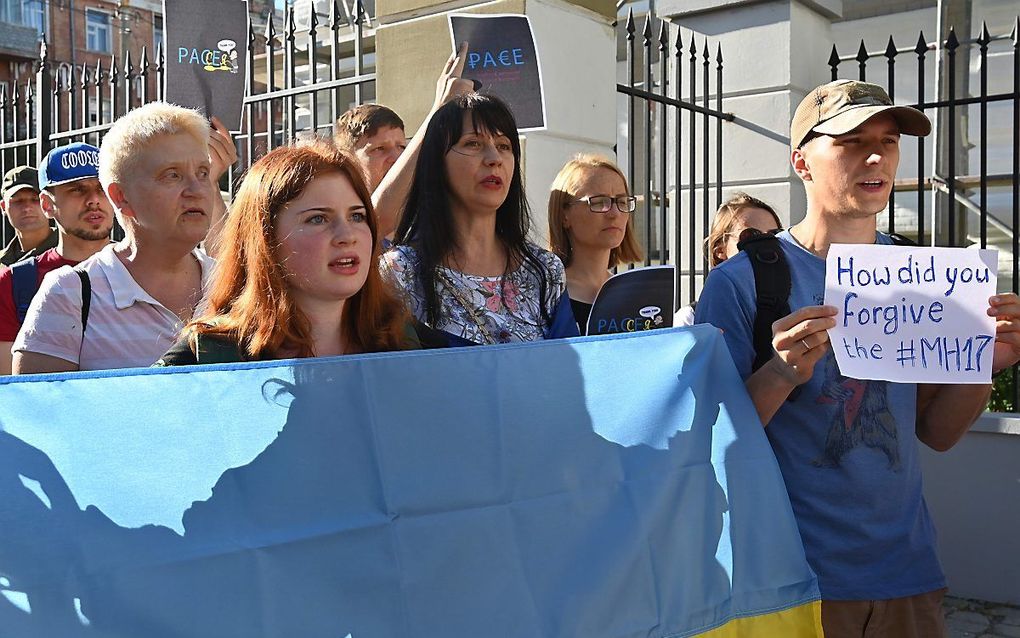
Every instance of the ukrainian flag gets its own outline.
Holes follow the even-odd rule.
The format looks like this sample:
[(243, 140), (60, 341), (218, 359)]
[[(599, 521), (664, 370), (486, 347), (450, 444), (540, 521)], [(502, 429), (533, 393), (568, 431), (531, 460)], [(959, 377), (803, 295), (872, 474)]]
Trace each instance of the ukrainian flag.
[(553, 637), (618, 638), (691, 636), (777, 638), (821, 636), (818, 588), (806, 561), (778, 466), (719, 332), (707, 326), (541, 343), (180, 369), (134, 370), (0, 380), (0, 633), (7, 638), (70, 637)]

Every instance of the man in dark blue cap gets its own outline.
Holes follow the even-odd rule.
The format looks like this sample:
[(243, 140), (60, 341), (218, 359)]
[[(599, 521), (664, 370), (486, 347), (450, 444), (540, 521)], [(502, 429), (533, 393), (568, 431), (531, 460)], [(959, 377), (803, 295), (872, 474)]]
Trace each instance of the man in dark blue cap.
[(7, 217), (16, 234), (0, 252), (0, 264), (8, 266), (27, 257), (33, 256), (56, 246), (57, 240), (56, 230), (51, 229), (40, 207), (37, 170), (28, 166), (19, 166), (10, 170), (4, 175), (0, 189), (0, 209)]
[(98, 148), (84, 143), (75, 143), (52, 149), (41, 163), (38, 175), (40, 194), (37, 198), (46, 217), (53, 220), (57, 227), (57, 241), (54, 247), (19, 262), (0, 273), (0, 374), (11, 374), (11, 349), (27, 313), (31, 301), (47, 273), (62, 266), (73, 266), (93, 255), (109, 243), (114, 217), (113, 210), (98, 178)]

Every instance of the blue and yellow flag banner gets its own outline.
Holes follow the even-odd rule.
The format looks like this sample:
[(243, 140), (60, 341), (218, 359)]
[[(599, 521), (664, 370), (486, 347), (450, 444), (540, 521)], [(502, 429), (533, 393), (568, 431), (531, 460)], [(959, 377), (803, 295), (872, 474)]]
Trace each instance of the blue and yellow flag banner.
[(817, 584), (807, 564), (778, 466), (718, 331), (701, 327), (530, 344), (266, 363), (50, 376), (0, 380), (0, 633), (6, 638), (172, 637), (565, 637), (608, 638), (693, 636), (781, 638), (821, 636)]

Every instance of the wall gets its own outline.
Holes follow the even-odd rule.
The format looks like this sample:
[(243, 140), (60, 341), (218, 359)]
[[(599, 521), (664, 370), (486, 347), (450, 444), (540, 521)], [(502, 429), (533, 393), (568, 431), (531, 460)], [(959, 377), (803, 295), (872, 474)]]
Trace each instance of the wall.
[(939, 552), (948, 580), (950, 593), (956, 596), (1014, 604), (1020, 603), (1020, 500), (1020, 419), (988, 412), (952, 450), (938, 454), (923, 446), (921, 458), (925, 484), (924, 493), (939, 536)]

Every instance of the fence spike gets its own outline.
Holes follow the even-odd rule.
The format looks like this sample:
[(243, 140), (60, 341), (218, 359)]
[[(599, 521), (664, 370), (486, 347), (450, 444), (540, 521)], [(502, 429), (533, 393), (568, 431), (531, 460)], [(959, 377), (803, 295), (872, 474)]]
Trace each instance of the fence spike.
[(692, 59), (696, 58), (696, 52), (697, 54), (696, 45), (695, 35), (692, 31), (691, 35), (691, 39), (690, 44), (688, 50)]
[(1015, 19), (1013, 30), (1011, 35), (1013, 40), (1014, 48), (1020, 47), (1020, 14)]
[(950, 27), (949, 33), (946, 42), (946, 47), (950, 52), (954, 52), (959, 46), (959, 41), (956, 35), (954, 27)]
[(683, 49), (682, 34), (678, 25), (677, 29), (677, 33), (675, 45), (676, 54), (677, 58), (683, 57), (682, 56)]
[(123, 70), (124, 76), (126, 80), (130, 80), (134, 71), (133, 63), (131, 59), (130, 50), (125, 51), (125, 56)]
[(338, 4), (338, 0), (333, 0), (330, 5), (329, 18), (329, 29), (336, 32), (339, 28), (340, 9)]
[(19, 87), (19, 84), (16, 80), (13, 84), (12, 104), (16, 106), (19, 103), (21, 95)]
[(110, 69), (108, 75), (110, 84), (115, 84), (119, 78), (119, 68), (116, 59), (116, 55), (110, 55)]
[(667, 51), (669, 45), (669, 41), (668, 22), (665, 20), (661, 20), (660, 23), (659, 44), (660, 44), (659, 50), (663, 52)]
[(922, 31), (921, 30), (919, 34), (918, 40), (915, 49), (915, 53), (919, 56), (924, 55), (928, 50), (928, 45)]
[(250, 12), (247, 17), (248, 47), (249, 51), (253, 51), (256, 43), (256, 38), (251, 17)]
[(143, 45), (141, 51), (140, 72), (140, 76), (147, 77), (150, 66), (147, 45)]
[(991, 40), (991, 37), (988, 31), (986, 22), (982, 20), (982, 26), (981, 33), (976, 41), (982, 49), (986, 49)]
[(30, 103), (33, 101), (33, 97), (35, 92), (34, 86), (34, 82), (28, 81), (26, 83), (26, 90), (25, 95), (26, 99), (26, 103)]
[(89, 73), (88, 66), (87, 62), (83, 62), (81, 68), (80, 77), (81, 79), (80, 88), (84, 90), (88, 88), (89, 77)]
[(723, 68), (723, 58), (722, 53), (721, 42), (717, 44), (717, 57), (716, 55), (717, 68)]
[(834, 69), (840, 64), (840, 60), (838, 52), (835, 43), (832, 47), (828, 61), (828, 65)]
[(7, 87), (6, 83), (0, 83), (0, 110), (6, 109), (7, 104)]
[(285, 32), (284, 39), (289, 42), (293, 42), (295, 39), (296, 25), (294, 16), (293, 5), (288, 4), (286, 9), (285, 18)]
[(646, 18), (642, 35), (644, 42), (646, 46), (650, 43), (652, 35), (651, 23), (653, 18), (649, 14)]
[(45, 36), (40, 38), (39, 45), (40, 50), (39, 59), (40, 64), (44, 66), (48, 63), (48, 44)]
[(164, 56), (164, 52), (162, 40), (161, 42), (157, 42), (156, 49), (154, 57), (154, 61), (157, 73), (163, 70), (165, 61)]
[(868, 53), (866, 48), (864, 39), (862, 38), (860, 42), (859, 50), (857, 54), (856, 59), (859, 63), (865, 63), (870, 57)]
[(314, 1), (311, 5), (310, 17), (309, 24), (308, 35), (314, 40), (318, 23), (317, 13), (315, 10), (315, 5)]
[(708, 39), (706, 35), (704, 42), (702, 53), (704, 61), (706, 65), (710, 62), (710, 57)]
[(355, 0), (355, 24), (367, 25), (369, 24), (368, 15), (363, 3), (362, 0)]
[(633, 8), (631, 7), (628, 11), (627, 21), (626, 22), (625, 29), (627, 33), (627, 40), (634, 40), (635, 27), (633, 13)]
[(897, 55), (897, 49), (894, 42), (893, 37), (890, 35), (884, 55), (891, 60)]
[(105, 73), (103, 70), (101, 62), (97, 62), (94, 75), (94, 87), (100, 87), (105, 78)]
[(266, 43), (266, 47), (271, 46), (273, 42), (276, 38), (277, 34), (275, 27), (272, 11), (268, 16), (266, 29), (265, 33)]

